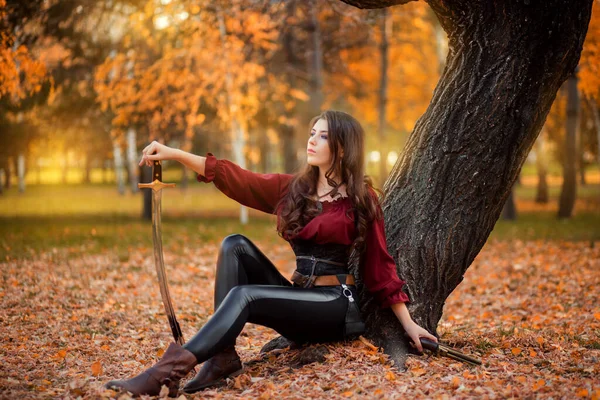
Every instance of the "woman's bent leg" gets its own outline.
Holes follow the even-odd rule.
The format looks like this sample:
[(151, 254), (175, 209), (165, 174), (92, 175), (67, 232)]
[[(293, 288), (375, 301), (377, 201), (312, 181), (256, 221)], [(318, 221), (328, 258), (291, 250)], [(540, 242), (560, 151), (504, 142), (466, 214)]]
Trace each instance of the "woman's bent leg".
[(246, 285), (233, 287), (213, 316), (184, 347), (195, 355), (199, 363), (203, 362), (221, 351), (234, 341), (242, 330), (246, 322), (254, 323), (270, 327), (289, 339), (299, 342), (322, 342), (343, 339), (343, 331), (348, 301), (341, 293), (341, 287), (325, 287), (308, 289), (263, 285)]
[(283, 276), (266, 256), (247, 238), (240, 234), (234, 234), (226, 237), (222, 242), (217, 262), (214, 297), (214, 310), (216, 311), (231, 289), (236, 286), (252, 284), (267, 285), (291, 286), (291, 283)]
[[(236, 286), (252, 284), (291, 286), (290, 282), (283, 276), (266, 256), (248, 239), (244, 235), (234, 234), (226, 237), (222, 242), (217, 263), (214, 297), (214, 310), (217, 311), (229, 292)], [(189, 381), (184, 388), (185, 392), (192, 393), (217, 383), (228, 376), (232, 376), (242, 371), (242, 363), (234, 347), (237, 334), (225, 337), (223, 341), (224, 345), (214, 352), (212, 357), (207, 360), (193, 380)], [(201, 341), (202, 333), (198, 335), (197, 341)]]

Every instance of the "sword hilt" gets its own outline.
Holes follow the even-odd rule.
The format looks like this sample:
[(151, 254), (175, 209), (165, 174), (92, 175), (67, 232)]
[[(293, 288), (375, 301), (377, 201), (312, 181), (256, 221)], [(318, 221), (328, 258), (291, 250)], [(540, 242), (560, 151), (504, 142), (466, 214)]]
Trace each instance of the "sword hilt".
[(159, 191), (167, 187), (171, 188), (177, 186), (173, 183), (166, 183), (162, 182), (162, 166), (160, 160), (154, 160), (152, 169), (153, 181), (150, 183), (138, 183), (138, 188), (149, 188), (155, 191)]
[(480, 365), (482, 364), (481, 360), (475, 358), (457, 351), (443, 344), (437, 343), (429, 339), (425, 338), (420, 338), (421, 343), (424, 349), (430, 350), (433, 353), (442, 355), (460, 361), (469, 363), (475, 365)]

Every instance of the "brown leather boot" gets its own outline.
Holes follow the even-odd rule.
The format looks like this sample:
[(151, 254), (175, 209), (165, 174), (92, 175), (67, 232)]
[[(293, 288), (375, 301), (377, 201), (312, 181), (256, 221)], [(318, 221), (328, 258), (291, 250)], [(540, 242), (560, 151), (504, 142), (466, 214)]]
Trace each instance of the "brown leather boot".
[(105, 387), (109, 389), (130, 391), (135, 397), (144, 394), (154, 396), (159, 395), (163, 384), (169, 388), (169, 397), (176, 397), (179, 387), (179, 381), (189, 373), (197, 363), (197, 360), (193, 353), (185, 349), (176, 343), (171, 343), (167, 350), (159, 362), (147, 370), (136, 376), (128, 380), (114, 380), (107, 383)]
[(204, 363), (201, 369), (196, 376), (185, 385), (183, 389), (184, 393), (191, 394), (203, 389), (223, 382), (225, 378), (239, 375), (243, 370), (242, 364), (234, 346), (230, 346)]

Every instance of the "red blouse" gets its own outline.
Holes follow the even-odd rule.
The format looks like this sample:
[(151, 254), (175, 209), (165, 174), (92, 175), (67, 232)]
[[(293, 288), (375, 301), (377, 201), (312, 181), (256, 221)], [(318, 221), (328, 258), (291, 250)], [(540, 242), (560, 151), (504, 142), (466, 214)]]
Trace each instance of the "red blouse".
[[(226, 195), (243, 205), (271, 214), (275, 214), (275, 206), (286, 193), (288, 185), (293, 176), (279, 173), (263, 174), (256, 173), (243, 169), (233, 162), (223, 159), (218, 159), (212, 154), (208, 152), (204, 176), (198, 174), (197, 181), (206, 183), (214, 182), (215, 186)], [(398, 277), (395, 264), (387, 249), (383, 219), (377, 219), (368, 224), (365, 254), (363, 260), (361, 274), (365, 285), (378, 301), (382, 309), (395, 303), (409, 302), (408, 295), (401, 290), (406, 283)], [(323, 212), (312, 219), (300, 232), (296, 237), (297, 239), (312, 240), (317, 244), (334, 243), (351, 245), (356, 235), (354, 222), (345, 212), (353, 205), (347, 197), (328, 202), (322, 202)]]

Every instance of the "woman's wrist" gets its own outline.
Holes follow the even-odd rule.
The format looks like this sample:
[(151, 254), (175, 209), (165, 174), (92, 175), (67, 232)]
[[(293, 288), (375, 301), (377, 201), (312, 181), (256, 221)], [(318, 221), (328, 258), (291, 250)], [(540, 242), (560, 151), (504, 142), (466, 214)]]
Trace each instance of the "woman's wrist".
[(173, 149), (173, 152), (171, 158), (173, 160), (181, 163), (184, 159), (185, 157), (185, 153), (183, 150), (179, 149)]
[(405, 303), (395, 303), (397, 304), (392, 304), (391, 307), (394, 313), (402, 325), (402, 326), (406, 328), (408, 326), (414, 323), (407, 308)]

